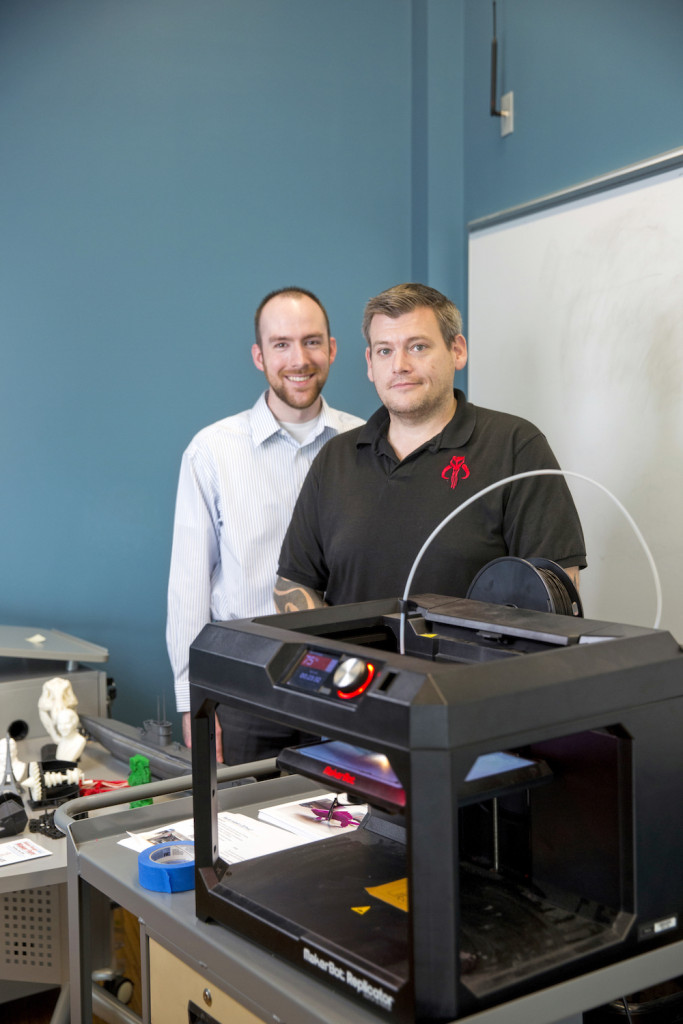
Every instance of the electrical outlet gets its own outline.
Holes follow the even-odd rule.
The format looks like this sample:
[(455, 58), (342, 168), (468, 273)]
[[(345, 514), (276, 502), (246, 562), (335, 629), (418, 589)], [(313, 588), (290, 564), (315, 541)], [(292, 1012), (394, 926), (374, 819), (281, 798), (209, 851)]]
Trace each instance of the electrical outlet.
[(502, 95), (500, 105), (501, 115), (501, 137), (511, 134), (514, 130), (514, 93), (511, 91)]

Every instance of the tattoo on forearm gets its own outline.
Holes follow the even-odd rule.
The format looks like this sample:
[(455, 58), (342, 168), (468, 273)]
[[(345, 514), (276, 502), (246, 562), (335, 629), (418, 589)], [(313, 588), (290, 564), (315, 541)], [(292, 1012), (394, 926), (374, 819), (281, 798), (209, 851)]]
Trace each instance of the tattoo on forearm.
[(274, 602), (278, 613), (283, 613), (314, 609), (325, 606), (321, 593), (312, 589), (294, 583), (278, 576), (274, 591)]
[(572, 581), (577, 591), (579, 591), (580, 583), (579, 570), (578, 566), (575, 566), (565, 569), (565, 571)]

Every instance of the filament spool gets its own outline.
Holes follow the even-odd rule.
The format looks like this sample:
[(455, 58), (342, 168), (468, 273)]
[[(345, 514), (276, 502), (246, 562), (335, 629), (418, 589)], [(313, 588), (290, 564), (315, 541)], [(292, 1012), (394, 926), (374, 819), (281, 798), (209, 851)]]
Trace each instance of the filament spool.
[(544, 558), (523, 559), (510, 556), (492, 560), (479, 571), (472, 582), (467, 593), (467, 598), (512, 607), (583, 617), (583, 610), (579, 594), (567, 573), (556, 563)]

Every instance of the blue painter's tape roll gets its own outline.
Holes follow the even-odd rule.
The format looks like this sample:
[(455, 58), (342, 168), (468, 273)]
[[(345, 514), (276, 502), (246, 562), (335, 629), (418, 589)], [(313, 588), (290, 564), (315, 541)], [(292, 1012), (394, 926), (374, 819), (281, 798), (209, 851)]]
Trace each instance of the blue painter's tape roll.
[(138, 872), (140, 885), (149, 890), (169, 893), (189, 890), (194, 887), (194, 842), (178, 840), (159, 844), (141, 852), (138, 857)]

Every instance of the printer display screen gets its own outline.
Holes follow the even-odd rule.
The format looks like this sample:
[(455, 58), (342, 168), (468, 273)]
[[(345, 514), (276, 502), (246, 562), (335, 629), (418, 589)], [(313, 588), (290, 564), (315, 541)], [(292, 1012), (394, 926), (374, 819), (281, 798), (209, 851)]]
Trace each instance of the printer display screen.
[(305, 654), (287, 683), (288, 686), (307, 691), (316, 692), (328, 684), (339, 663), (339, 657), (317, 650), (309, 649)]

